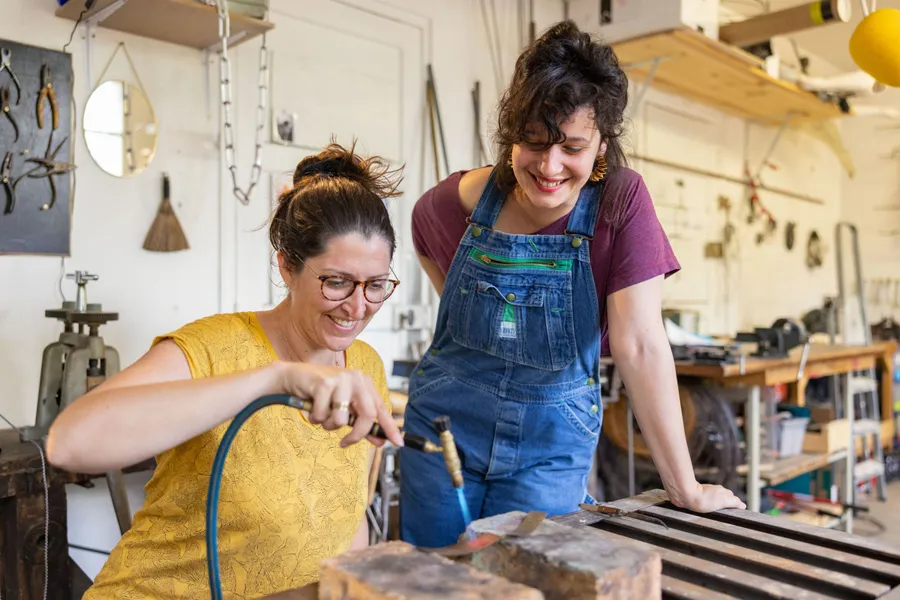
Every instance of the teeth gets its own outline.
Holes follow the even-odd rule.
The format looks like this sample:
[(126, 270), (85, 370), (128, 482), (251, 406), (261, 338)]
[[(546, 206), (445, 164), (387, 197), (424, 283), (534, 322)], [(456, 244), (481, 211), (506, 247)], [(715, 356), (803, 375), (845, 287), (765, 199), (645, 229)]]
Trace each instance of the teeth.
[(336, 323), (341, 326), (345, 327), (349, 327), (353, 326), (354, 322), (354, 321), (350, 320), (346, 320), (342, 319), (329, 315), (330, 318)]
[(534, 177), (537, 181), (542, 187), (553, 188), (558, 187), (562, 185), (563, 181), (552, 181), (546, 180), (538, 177)]

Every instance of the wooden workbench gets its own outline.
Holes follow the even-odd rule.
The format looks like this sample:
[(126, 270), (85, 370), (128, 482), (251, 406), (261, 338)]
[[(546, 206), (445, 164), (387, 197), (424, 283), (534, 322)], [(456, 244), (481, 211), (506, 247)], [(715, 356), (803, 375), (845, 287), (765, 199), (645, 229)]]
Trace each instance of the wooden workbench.
[[(51, 600), (70, 600), (72, 586), (69, 573), (66, 484), (91, 485), (91, 480), (102, 476), (67, 472), (46, 464), (49, 498), (45, 498), (41, 455), (33, 443), (20, 441), (18, 432), (11, 429), (0, 430), (0, 596), (5, 599), (38, 600), (43, 598), (45, 576), (44, 544), (47, 544), (47, 569), (50, 575), (46, 599)], [(126, 473), (155, 469), (155, 461), (151, 459), (125, 469)], [(49, 515), (49, 536), (45, 539), (45, 514)]]
[[(659, 555), (662, 562), (662, 598), (688, 600), (734, 600), (766, 598), (772, 600), (825, 600), (829, 598), (854, 598), (878, 600), (897, 600), (900, 596), (900, 546), (846, 533), (747, 510), (729, 509), (703, 514), (680, 509), (669, 503), (663, 490), (654, 490), (647, 493), (615, 501), (612, 505), (629, 513), (653, 517), (653, 521), (583, 511), (552, 517), (551, 521), (571, 528), (595, 530), (611, 543), (620, 544), (623, 554), (636, 547)], [(317, 586), (313, 584), (303, 588), (269, 596), (265, 600), (317, 600)], [(526, 569), (507, 568), (503, 575), (515, 581)], [(543, 533), (561, 543), (565, 535), (557, 527)], [(553, 564), (566, 563), (565, 554), (546, 559)], [(384, 597), (375, 595), (347, 595), (347, 599)], [(658, 502), (646, 502), (648, 495), (660, 497)], [(531, 565), (531, 558), (522, 557), (522, 565)], [(533, 550), (543, 546), (536, 542), (528, 546)]]
[[(760, 511), (760, 493), (763, 483), (760, 477), (760, 388), (784, 384), (790, 386), (789, 401), (800, 406), (804, 404), (806, 384), (810, 379), (843, 374), (873, 368), (881, 368), (880, 408), (882, 423), (887, 440), (894, 436), (893, 413), (893, 357), (897, 350), (896, 342), (877, 342), (866, 346), (811, 344), (806, 359), (802, 363), (803, 347), (797, 347), (791, 350), (788, 357), (768, 359), (747, 357), (739, 364), (711, 365), (700, 365), (687, 361), (676, 361), (676, 372), (679, 377), (695, 377), (728, 386), (744, 386), (748, 391), (744, 422), (747, 457), (747, 506), (752, 511)], [(817, 457), (813, 462), (820, 467), (842, 458), (846, 462), (844, 488), (845, 501), (852, 504), (854, 452), (848, 452), (838, 457)], [(846, 387), (843, 394), (846, 418), (853, 420), (853, 403), (848, 401), (851, 395)], [(848, 513), (845, 525), (848, 532), (852, 532), (852, 514)], [(855, 447), (855, 440), (850, 439), (848, 448)]]
[(584, 511), (553, 518), (557, 522), (574, 527), (592, 527), (621, 537), (623, 541), (653, 550), (660, 554), (663, 563), (662, 584), (664, 598), (699, 600), (723, 600), (767, 598), (775, 600), (849, 598), (900, 600), (900, 547), (868, 538), (746, 510), (727, 509), (708, 514), (698, 514), (678, 509), (668, 503), (635, 511), (660, 520), (667, 526), (631, 518), (612, 518)]
[(690, 376), (717, 381), (727, 385), (746, 385), (771, 386), (786, 384), (791, 386), (789, 401), (799, 406), (805, 405), (805, 389), (809, 380), (871, 368), (881, 369), (886, 376), (882, 378), (880, 393), (881, 401), (880, 409), (883, 420), (893, 422), (890, 416), (893, 411), (893, 383), (891, 375), (893, 371), (893, 358), (898, 346), (895, 342), (876, 342), (867, 346), (848, 346), (821, 344), (811, 344), (802, 375), (799, 371), (803, 347), (792, 348), (787, 358), (766, 359), (747, 357), (743, 364), (712, 365), (699, 365), (686, 361), (676, 361), (676, 371), (679, 376)]

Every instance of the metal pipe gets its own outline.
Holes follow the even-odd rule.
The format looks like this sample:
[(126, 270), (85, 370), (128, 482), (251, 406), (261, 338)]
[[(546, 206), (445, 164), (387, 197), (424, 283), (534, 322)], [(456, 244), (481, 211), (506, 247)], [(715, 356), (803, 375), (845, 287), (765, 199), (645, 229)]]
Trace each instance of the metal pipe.
[[(649, 157), (632, 153), (627, 157), (638, 160), (682, 171), (701, 175), (750, 187), (751, 183), (748, 179), (741, 177), (733, 176), (683, 164), (656, 158)], [(757, 190), (762, 190), (814, 204), (824, 205), (826, 203), (822, 199), (780, 188), (769, 186), (759, 183), (755, 186)]]
[(719, 40), (736, 46), (746, 47), (770, 40), (774, 36), (793, 34), (808, 29), (839, 22), (849, 22), (852, 12), (849, 0), (818, 0), (778, 11), (765, 13), (761, 15), (723, 26), (719, 30)]

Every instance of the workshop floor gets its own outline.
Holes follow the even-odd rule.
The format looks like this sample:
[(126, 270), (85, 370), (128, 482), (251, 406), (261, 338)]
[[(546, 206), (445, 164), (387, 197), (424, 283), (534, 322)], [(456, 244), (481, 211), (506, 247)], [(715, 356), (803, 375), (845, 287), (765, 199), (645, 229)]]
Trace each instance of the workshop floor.
[[(863, 512), (854, 521), (854, 534), (875, 538), (884, 543), (890, 544), (900, 548), (900, 481), (894, 481), (887, 486), (887, 499), (884, 503), (877, 500), (866, 499), (861, 503), (869, 507), (869, 515), (874, 521), (867, 520)], [(883, 532), (880, 525), (884, 527)]]

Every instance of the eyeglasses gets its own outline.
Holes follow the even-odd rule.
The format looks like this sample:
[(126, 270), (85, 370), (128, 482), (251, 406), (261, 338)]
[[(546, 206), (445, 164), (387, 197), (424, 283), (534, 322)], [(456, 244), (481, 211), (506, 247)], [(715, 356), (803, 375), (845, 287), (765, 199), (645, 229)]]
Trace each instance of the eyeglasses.
[(341, 301), (350, 297), (355, 291), (358, 286), (362, 286), (365, 299), (371, 303), (382, 303), (392, 295), (400, 281), (395, 279), (379, 279), (364, 281), (354, 280), (339, 276), (320, 275), (301, 258), (301, 262), (315, 274), (321, 283), (321, 292), (326, 299), (332, 301)]

